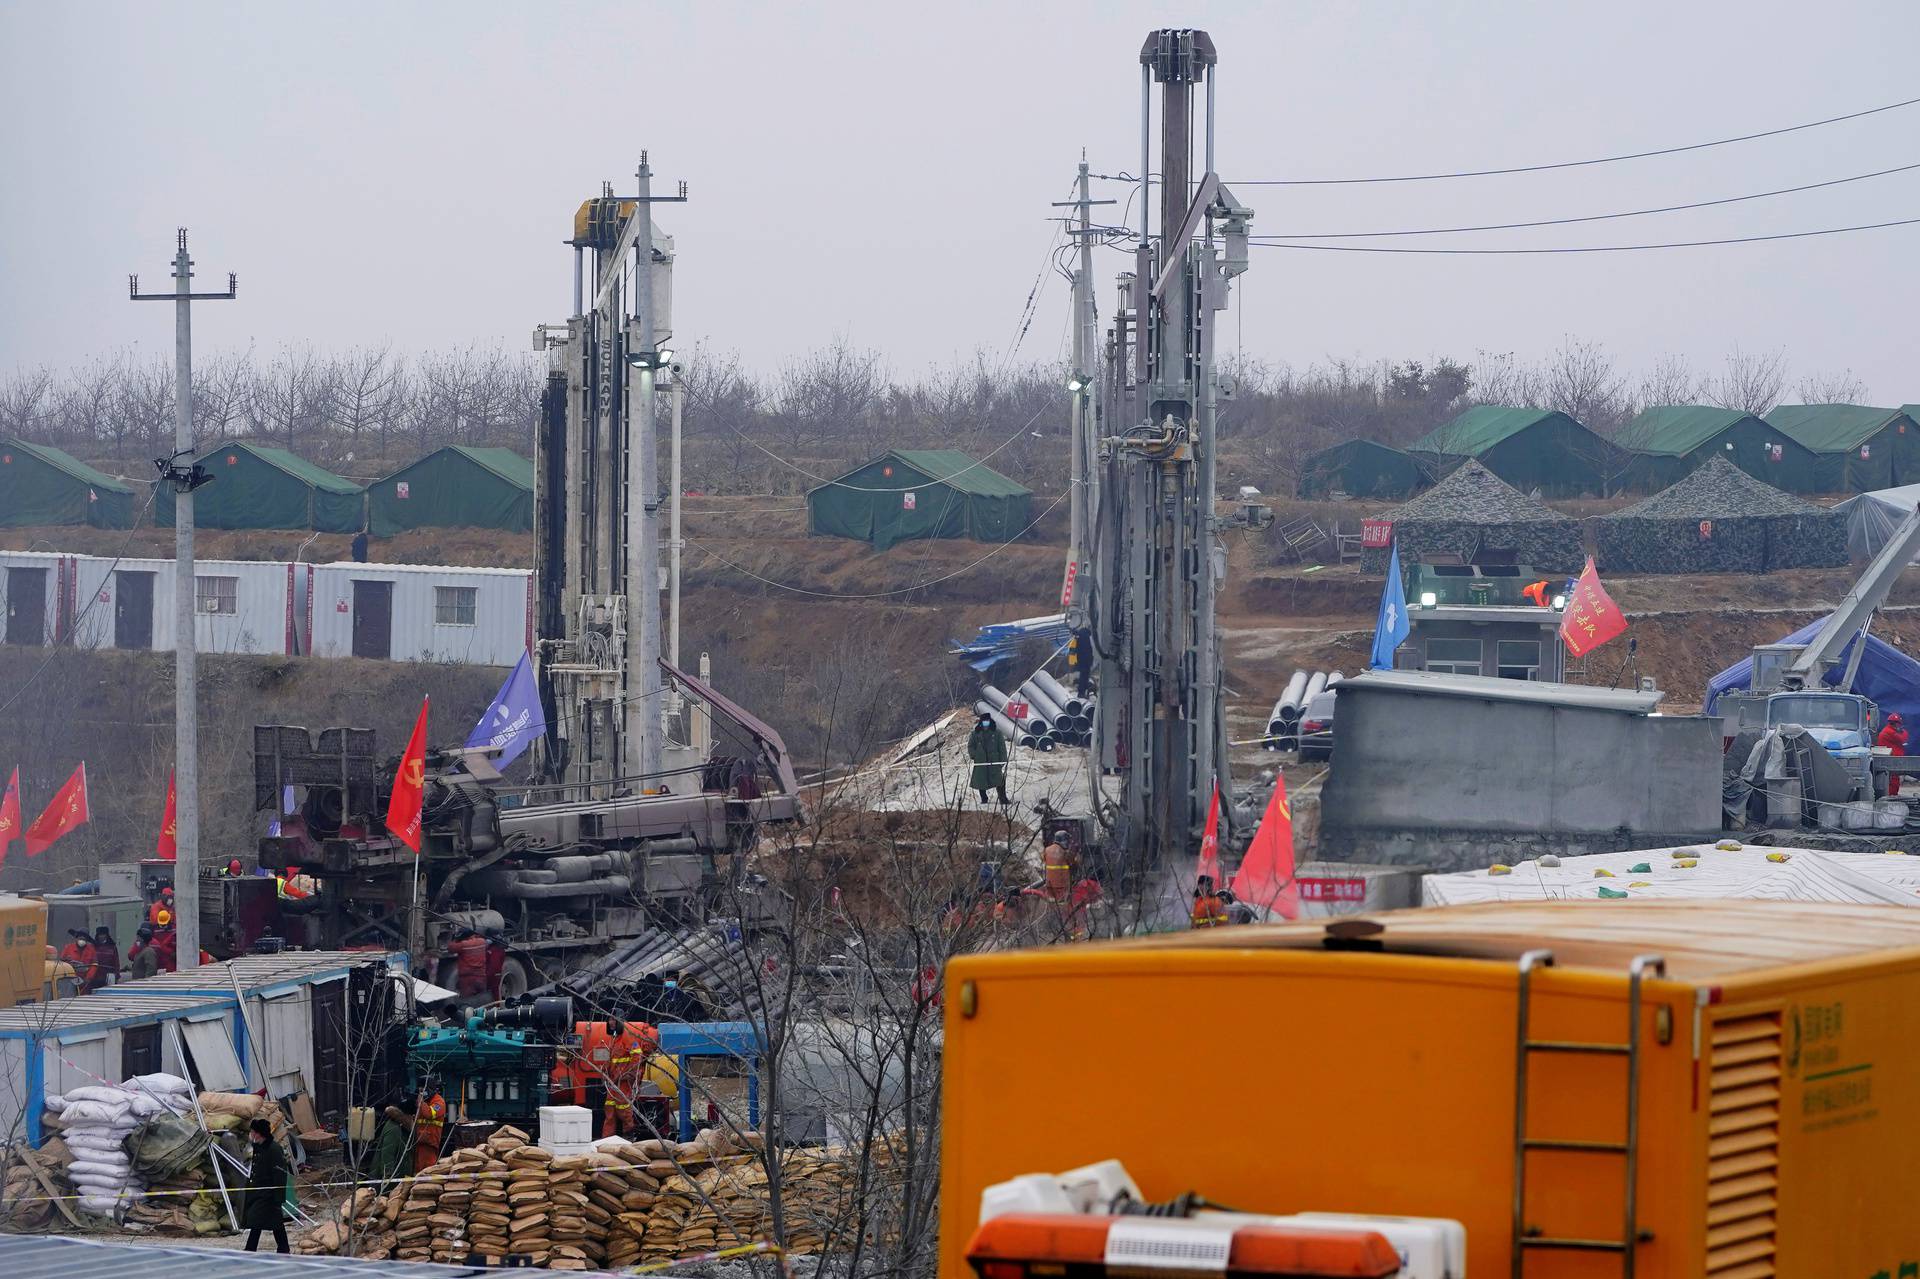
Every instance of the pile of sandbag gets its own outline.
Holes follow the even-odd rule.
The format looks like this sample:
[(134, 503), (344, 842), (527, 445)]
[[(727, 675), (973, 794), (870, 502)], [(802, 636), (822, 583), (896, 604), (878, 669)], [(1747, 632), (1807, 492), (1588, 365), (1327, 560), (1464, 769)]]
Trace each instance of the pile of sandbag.
[(136, 1200), (145, 1187), (135, 1176), (124, 1140), (142, 1124), (134, 1108), (134, 1096), (124, 1088), (107, 1085), (89, 1085), (45, 1098), (47, 1110), (56, 1116), (63, 1140), (72, 1157), (64, 1172), (76, 1191), (79, 1210), (99, 1216), (116, 1217), (124, 1207)]

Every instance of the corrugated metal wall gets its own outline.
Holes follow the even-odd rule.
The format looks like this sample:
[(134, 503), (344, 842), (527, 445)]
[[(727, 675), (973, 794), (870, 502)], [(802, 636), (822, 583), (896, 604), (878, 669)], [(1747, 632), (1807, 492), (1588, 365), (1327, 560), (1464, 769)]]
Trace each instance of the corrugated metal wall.
[[(207, 654), (283, 654), (295, 651), (294, 622), (305, 602), (290, 595), (296, 573), (308, 567), (258, 561), (196, 560), (195, 575), (206, 589), (198, 592), (208, 606), (195, 612), (196, 650)], [(76, 632), (75, 646), (90, 648), (141, 648), (167, 652), (173, 648), (174, 564), (173, 560), (81, 557), (77, 558), (78, 598), (86, 613)], [(150, 600), (138, 600), (129, 579), (148, 574)], [(232, 579), (231, 592), (215, 584), (219, 579)]]
[[(510, 667), (530, 645), (532, 575), (530, 570), (338, 563), (314, 566), (311, 606), (312, 652), (317, 656), (338, 657), (354, 655), (356, 583), (390, 583), (391, 607), (386, 638), (389, 658), (400, 661), (438, 661)], [(442, 606), (441, 589), (473, 593)], [(450, 610), (463, 617), (467, 602), (472, 604), (472, 620), (447, 620)]]

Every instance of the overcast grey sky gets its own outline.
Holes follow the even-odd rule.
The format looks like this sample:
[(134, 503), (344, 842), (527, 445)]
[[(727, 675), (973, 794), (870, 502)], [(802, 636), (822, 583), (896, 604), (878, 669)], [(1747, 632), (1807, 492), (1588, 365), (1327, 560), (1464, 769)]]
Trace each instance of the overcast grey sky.
[[(168, 350), (167, 315), (125, 302), (126, 273), (163, 288), (175, 224), (189, 224), (204, 286), (238, 271), (242, 301), (202, 308), (195, 321), (204, 347), (392, 344), (400, 351), (478, 342), (524, 347), (533, 324), (565, 318), (570, 213), (606, 177), (625, 187), (643, 145), (664, 180), (688, 180), (693, 202), (662, 216), (678, 240), (677, 338), (735, 350), (763, 370), (838, 335), (881, 350), (900, 372), (1007, 345), (1051, 237), (1048, 202), (1065, 196), (1081, 146), (1105, 173), (1137, 165), (1137, 47), (1151, 26), (1205, 25), (1221, 50), (1218, 163), (1227, 180), (1416, 172), (1548, 162), (1713, 139), (1914, 97), (1920, 7), (1910, 3), (1662, 3), (914, 4), (77, 3), (0, 1), (0, 370), (127, 346)], [(1276, 361), (1547, 352), (1567, 333), (1599, 341), (1636, 367), (1672, 351), (1710, 366), (1730, 348), (1785, 349), (1796, 372), (1853, 369), (1879, 403), (1920, 400), (1913, 322), (1920, 226), (1828, 238), (1657, 253), (1488, 258), (1256, 251), (1237, 328), (1248, 353)], [(1369, 230), (1572, 216), (1743, 194), (1920, 161), (1920, 106), (1799, 134), (1642, 162), (1457, 182), (1240, 190), (1260, 233)], [(1610, 223), (1444, 238), (1454, 245), (1606, 244), (1771, 233), (1920, 215), (1919, 171), (1780, 199)], [(1020, 354), (1051, 359), (1064, 349), (1064, 288), (1053, 278)]]

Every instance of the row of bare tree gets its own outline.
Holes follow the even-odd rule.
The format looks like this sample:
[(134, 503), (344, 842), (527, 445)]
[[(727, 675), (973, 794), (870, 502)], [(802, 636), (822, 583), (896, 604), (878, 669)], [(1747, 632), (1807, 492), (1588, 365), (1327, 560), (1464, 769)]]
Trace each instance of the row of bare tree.
[[(688, 485), (714, 492), (797, 493), (889, 447), (960, 448), (1037, 487), (1059, 487), (1066, 478), (1064, 369), (1043, 363), (1015, 364), (982, 351), (948, 366), (903, 378), (877, 352), (840, 339), (763, 375), (735, 354), (696, 345), (683, 368)], [(1790, 381), (1805, 402), (1857, 402), (1865, 388), (1850, 372), (1790, 378), (1784, 352), (1733, 352), (1710, 370), (1671, 355), (1635, 375), (1599, 344), (1570, 337), (1537, 363), (1482, 350), (1473, 361), (1330, 362), (1299, 369), (1249, 358), (1230, 363), (1223, 431), (1228, 475), (1267, 484), (1292, 476), (1299, 456), (1358, 436), (1404, 446), (1475, 403), (1554, 408), (1615, 439), (1639, 410), (1650, 405), (1704, 403), (1763, 414), (1786, 397)], [(407, 357), (383, 346), (332, 354), (291, 346), (269, 357), (253, 352), (215, 357), (195, 373), (195, 420), (201, 444), (248, 437), (279, 445), (336, 470), (364, 478), (444, 444), (496, 445), (531, 451), (543, 366), (535, 354), (471, 346)], [(43, 365), (0, 376), (0, 433), (50, 443), (128, 474), (145, 474), (150, 460), (172, 451), (171, 364), (119, 351), (60, 371)]]

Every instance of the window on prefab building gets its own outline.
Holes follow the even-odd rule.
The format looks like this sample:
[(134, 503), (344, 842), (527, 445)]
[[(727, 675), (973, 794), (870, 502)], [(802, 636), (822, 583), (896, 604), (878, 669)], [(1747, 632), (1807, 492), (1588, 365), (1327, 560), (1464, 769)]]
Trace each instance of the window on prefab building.
[(1503, 640), (1497, 642), (1498, 676), (1502, 678), (1525, 680), (1536, 680), (1540, 679), (1541, 641), (1515, 641)]
[(196, 611), (205, 614), (219, 614), (232, 615), (237, 613), (237, 576), (196, 576)]
[(442, 625), (463, 625), (470, 626), (476, 624), (477, 588), (467, 587), (437, 586), (435, 590), (435, 623)]
[(1482, 642), (1478, 639), (1433, 637), (1426, 641), (1426, 671), (1442, 673), (1477, 675), (1482, 671)]

